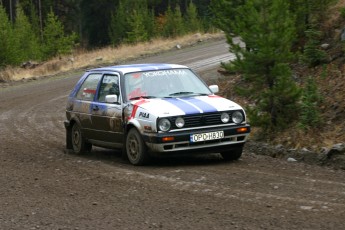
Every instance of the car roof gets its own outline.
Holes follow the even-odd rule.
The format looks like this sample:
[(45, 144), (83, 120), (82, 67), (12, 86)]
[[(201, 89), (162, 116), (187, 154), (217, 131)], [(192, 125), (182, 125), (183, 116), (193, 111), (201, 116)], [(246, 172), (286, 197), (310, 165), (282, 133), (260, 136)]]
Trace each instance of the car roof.
[(100, 72), (107, 71), (113, 71), (120, 72), (123, 74), (134, 72), (146, 71), (165, 70), (183, 68), (188, 68), (188, 67), (181, 65), (176, 64), (158, 63), (148, 63), (144, 64), (139, 64), (121, 65), (111, 66), (98, 68), (89, 70), (90, 71), (102, 71)]

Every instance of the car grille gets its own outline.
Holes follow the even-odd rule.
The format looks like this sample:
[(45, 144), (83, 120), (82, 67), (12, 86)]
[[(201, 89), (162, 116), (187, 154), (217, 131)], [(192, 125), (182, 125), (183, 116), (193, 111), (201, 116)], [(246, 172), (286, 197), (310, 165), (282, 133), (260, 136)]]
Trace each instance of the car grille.
[[(180, 116), (185, 120), (185, 124), (183, 128), (189, 128), (207, 126), (224, 124), (221, 120), (221, 114), (220, 112), (217, 112), (213, 113), (206, 113), (202, 114), (192, 115)], [(171, 117), (170, 120), (172, 125), (172, 129), (178, 129), (175, 124), (175, 120), (179, 117)], [(233, 111), (229, 111), (227, 112), (230, 116), (230, 122), (227, 124), (232, 124), (231, 115)]]

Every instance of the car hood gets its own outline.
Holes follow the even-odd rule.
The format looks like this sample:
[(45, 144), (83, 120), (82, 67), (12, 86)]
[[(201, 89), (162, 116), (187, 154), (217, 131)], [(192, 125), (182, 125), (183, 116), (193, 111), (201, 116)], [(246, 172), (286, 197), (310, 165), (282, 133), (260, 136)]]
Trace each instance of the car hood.
[(134, 107), (139, 107), (145, 110), (150, 113), (160, 117), (171, 116), (187, 115), (194, 114), (215, 112), (232, 110), (243, 109), (238, 104), (232, 101), (222, 97), (214, 95), (209, 96), (186, 97), (172, 98), (148, 99), (145, 99), (134, 101), (132, 103)]

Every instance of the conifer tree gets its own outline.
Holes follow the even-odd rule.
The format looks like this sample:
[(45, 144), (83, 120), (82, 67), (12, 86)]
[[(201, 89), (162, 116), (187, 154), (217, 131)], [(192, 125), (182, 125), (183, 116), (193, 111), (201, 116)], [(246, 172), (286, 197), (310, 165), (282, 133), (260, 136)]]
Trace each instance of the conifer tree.
[[(310, 26), (312, 25), (319, 25), (322, 20), (326, 17), (327, 17), (327, 9), (332, 5), (338, 2), (336, 1), (338, 0), (292, 0), (288, 2), (290, 2), (290, 6), (291, 12), (293, 12), (296, 16), (296, 25), (298, 37), (304, 37), (304, 32), (312, 27)], [(318, 29), (320, 28), (315, 28)]]
[(184, 18), (183, 20), (181, 9), (179, 5), (176, 5), (173, 15), (174, 15), (173, 21), (174, 21), (175, 28), (174, 29), (174, 36), (178, 36), (186, 34), (185, 33), (185, 27)]
[(12, 29), (11, 24), (4, 8), (1, 3), (0, 6), (0, 68), (4, 66), (12, 63), (13, 56), (11, 48), (12, 36)]
[(302, 97), (301, 109), (300, 118), (300, 124), (299, 122), (300, 127), (306, 129), (310, 127), (315, 127), (321, 124), (321, 119), (319, 107), (319, 103), (323, 100), (318, 90), (318, 88), (314, 78), (310, 77), (309, 77), (307, 81), (306, 85), (303, 90)]
[(35, 34), (40, 40), (42, 43), (42, 32), (40, 26), (40, 21), (39, 16), (36, 9), (35, 10), (34, 4), (30, 3), (29, 20), (32, 27), (32, 29)]
[(142, 11), (133, 10), (129, 17), (128, 22), (129, 26), (129, 30), (127, 33), (127, 37), (126, 42), (131, 43), (143, 42), (148, 40), (148, 35), (145, 26), (144, 22), (144, 18), (146, 15)]
[(164, 15), (165, 21), (165, 25), (164, 23), (163, 28), (162, 35), (165, 37), (171, 37), (175, 36), (174, 31), (175, 27), (174, 22), (174, 13), (169, 5), (167, 10), (166, 11)]
[(172, 10), (172, 9), (169, 5), (167, 11), (166, 10), (165, 15), (166, 21), (164, 27), (163, 36), (168, 37), (175, 37), (181, 35), (182, 35), (185, 33), (184, 22), (180, 8), (180, 6), (178, 5), (176, 5), (175, 10)]
[(147, 9), (145, 14), (143, 15), (144, 17), (144, 22), (147, 33), (148, 39), (149, 40), (157, 35), (154, 33), (156, 32), (155, 27), (155, 16), (154, 11), (152, 8), (151, 10)]
[(58, 55), (65, 54), (71, 52), (74, 45), (74, 43), (76, 39), (76, 35), (75, 34), (69, 35), (71, 36), (66, 36), (64, 32), (64, 27), (60, 21), (58, 19), (53, 12), (54, 11), (50, 11), (50, 13), (48, 13), (46, 22), (43, 33), (44, 43), (44, 53), (45, 57), (55, 56)]
[(126, 34), (128, 26), (127, 19), (127, 15), (129, 14), (126, 8), (126, 6), (123, 0), (120, 0), (115, 12), (112, 13), (110, 25), (109, 30), (109, 34), (112, 45), (117, 46), (126, 38)]
[(186, 27), (189, 33), (190, 32), (195, 32), (201, 30), (201, 23), (199, 19), (198, 18), (198, 14), (197, 9), (195, 5), (191, 0), (187, 8), (186, 13)]
[(307, 42), (304, 46), (304, 51), (301, 59), (305, 62), (311, 67), (327, 62), (327, 53), (323, 50), (320, 47), (321, 31), (317, 31), (316, 29), (312, 28), (311, 28), (305, 31), (305, 33)]
[[(291, 77), (291, 71), (288, 64), (292, 59), (294, 55), (290, 52), (295, 36), (294, 16), (290, 14), (288, 0), (247, 0), (244, 5), (238, 8), (238, 14), (230, 24), (231, 32), (226, 33), (231, 52), (235, 54), (237, 58), (231, 65), (224, 65), (225, 69), (239, 71), (247, 83), (248, 87), (239, 91), (245, 94), (256, 100), (256, 106), (248, 110), (251, 117), (251, 123), (265, 128), (281, 128), (296, 118), (297, 110), (297, 104), (300, 94), (300, 90)], [(235, 41), (238, 36), (246, 47)]]
[(226, 33), (231, 33), (231, 21), (235, 20), (234, 19), (237, 14), (237, 9), (242, 6), (244, 5), (245, 0), (212, 0), (210, 6), (210, 8), (214, 16), (212, 19), (214, 25)]
[(39, 44), (39, 40), (33, 30), (31, 25), (20, 4), (17, 4), (16, 15), (16, 19), (14, 25), (14, 29), (13, 31), (14, 35), (13, 39), (14, 45), (14, 50), (16, 58), (16, 63), (19, 64), (20, 62), (32, 60), (39, 60), (41, 57), (41, 49)]

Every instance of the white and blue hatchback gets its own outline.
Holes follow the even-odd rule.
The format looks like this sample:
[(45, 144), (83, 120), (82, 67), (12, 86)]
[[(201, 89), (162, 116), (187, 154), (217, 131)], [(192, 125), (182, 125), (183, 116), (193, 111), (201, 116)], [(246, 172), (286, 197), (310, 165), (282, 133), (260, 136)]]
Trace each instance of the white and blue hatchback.
[(250, 132), (250, 126), (246, 121), (246, 114), (242, 107), (234, 102), (214, 94), (218, 92), (218, 85), (207, 86), (192, 70), (185, 66), (172, 64), (137, 64), (135, 65), (122, 65), (93, 69), (85, 72), (70, 94), (67, 102), (65, 123), (67, 148), (73, 150), (76, 154), (91, 150), (92, 146), (121, 149), (130, 162), (135, 165), (141, 165), (146, 164), (152, 154), (165, 155), (180, 153), (186, 154), (209, 153), (220, 153), (225, 160), (236, 160), (241, 157), (244, 144)]

